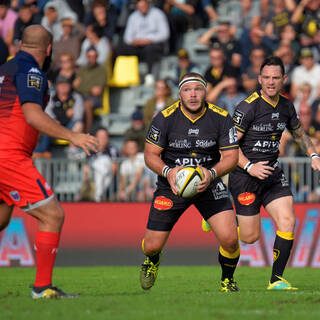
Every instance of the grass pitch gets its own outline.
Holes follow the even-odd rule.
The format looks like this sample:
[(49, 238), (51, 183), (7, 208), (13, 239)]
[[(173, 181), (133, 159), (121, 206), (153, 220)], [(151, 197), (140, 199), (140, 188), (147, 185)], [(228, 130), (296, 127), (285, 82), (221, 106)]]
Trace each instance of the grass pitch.
[(29, 320), (40, 319), (50, 320), (115, 319), (143, 319), (176, 320), (201, 319), (263, 320), (272, 319), (285, 320), (320, 319), (320, 270), (307, 268), (301, 269), (287, 269), (284, 276), (295, 286), (299, 287), (298, 291), (271, 292), (266, 290), (271, 268), (257, 268), (241, 267), (237, 269), (235, 277), (241, 290), (239, 293), (219, 293), (220, 268), (208, 266), (177, 267), (161, 266), (156, 285), (149, 291), (145, 292), (139, 286), (139, 267), (56, 267), (54, 275), (54, 285), (61, 287), (64, 291), (81, 294), (80, 298), (76, 299), (46, 300), (33, 300), (29, 297), (30, 293), (28, 286), (33, 282), (35, 270), (30, 268), (0, 268), (0, 319), (4, 320), (19, 319)]

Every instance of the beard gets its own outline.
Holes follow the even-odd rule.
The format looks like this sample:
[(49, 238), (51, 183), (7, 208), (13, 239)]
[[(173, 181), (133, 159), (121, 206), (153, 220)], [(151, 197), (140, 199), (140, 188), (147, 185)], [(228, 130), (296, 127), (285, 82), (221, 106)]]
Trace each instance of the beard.
[(49, 71), (51, 65), (52, 57), (52, 49), (49, 56), (46, 56), (46, 57), (43, 64), (42, 70), (46, 73)]
[(190, 109), (187, 105), (186, 101), (180, 96), (180, 99), (183, 106), (185, 110), (191, 114), (198, 114), (202, 111), (205, 106), (205, 101), (204, 97), (201, 101), (199, 108), (195, 109)]

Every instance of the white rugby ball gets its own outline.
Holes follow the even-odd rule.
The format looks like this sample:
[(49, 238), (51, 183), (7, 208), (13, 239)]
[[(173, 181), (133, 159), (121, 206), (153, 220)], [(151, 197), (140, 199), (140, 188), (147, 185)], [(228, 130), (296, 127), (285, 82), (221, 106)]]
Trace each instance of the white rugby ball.
[(178, 191), (178, 195), (184, 198), (190, 198), (194, 197), (197, 193), (197, 187), (200, 182), (204, 177), (203, 173), (200, 168), (201, 167), (195, 166), (185, 166), (177, 172), (175, 184)]

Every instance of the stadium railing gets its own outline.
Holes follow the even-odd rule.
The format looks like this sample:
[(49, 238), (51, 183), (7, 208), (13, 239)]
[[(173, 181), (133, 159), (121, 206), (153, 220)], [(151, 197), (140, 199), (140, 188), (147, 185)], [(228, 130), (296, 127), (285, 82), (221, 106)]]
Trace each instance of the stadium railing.
[[(34, 161), (36, 166), (41, 173), (52, 187), (59, 200), (68, 202), (73, 201), (77, 201), (83, 181), (83, 166), (86, 162), (83, 160), (71, 160), (60, 158), (53, 158), (49, 159), (35, 159)], [(312, 193), (320, 196), (320, 189), (319, 180), (320, 176), (318, 172), (314, 172), (310, 165), (310, 159), (305, 157), (297, 158), (287, 157), (289, 158), (280, 158), (280, 164), (284, 171), (285, 175), (283, 183), (289, 183), (296, 202), (307, 202), (308, 196)], [(119, 171), (108, 189), (106, 197), (107, 201), (119, 201), (117, 194), (117, 187), (119, 184)], [(122, 160), (120, 157), (117, 162), (120, 164)], [(135, 194), (131, 201), (136, 201)], [(143, 188), (143, 181), (142, 179), (140, 188)]]

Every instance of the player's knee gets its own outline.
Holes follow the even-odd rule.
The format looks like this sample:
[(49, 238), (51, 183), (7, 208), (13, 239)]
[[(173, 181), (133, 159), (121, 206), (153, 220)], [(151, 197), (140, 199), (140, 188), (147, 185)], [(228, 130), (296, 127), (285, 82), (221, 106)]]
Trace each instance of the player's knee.
[(143, 248), (144, 254), (148, 255), (152, 255), (157, 253), (161, 251), (161, 243), (159, 243), (156, 241), (144, 241), (144, 245)]
[(243, 234), (240, 232), (240, 240), (245, 243), (248, 244), (252, 244), (256, 242), (258, 239), (259, 241), (260, 236), (260, 232), (254, 232)]
[(60, 228), (61, 228), (64, 222), (64, 213), (61, 207), (57, 207), (53, 209), (49, 211), (48, 210), (46, 217), (48, 224), (56, 226)]
[(296, 220), (294, 216), (292, 215), (287, 215), (289, 216), (284, 216), (280, 217), (279, 221), (278, 222), (278, 227), (280, 231), (287, 232), (293, 232), (295, 227)]
[(236, 237), (231, 237), (229, 238), (224, 240), (221, 244), (223, 248), (227, 251), (231, 253), (235, 252), (238, 248), (239, 247), (238, 238)]

